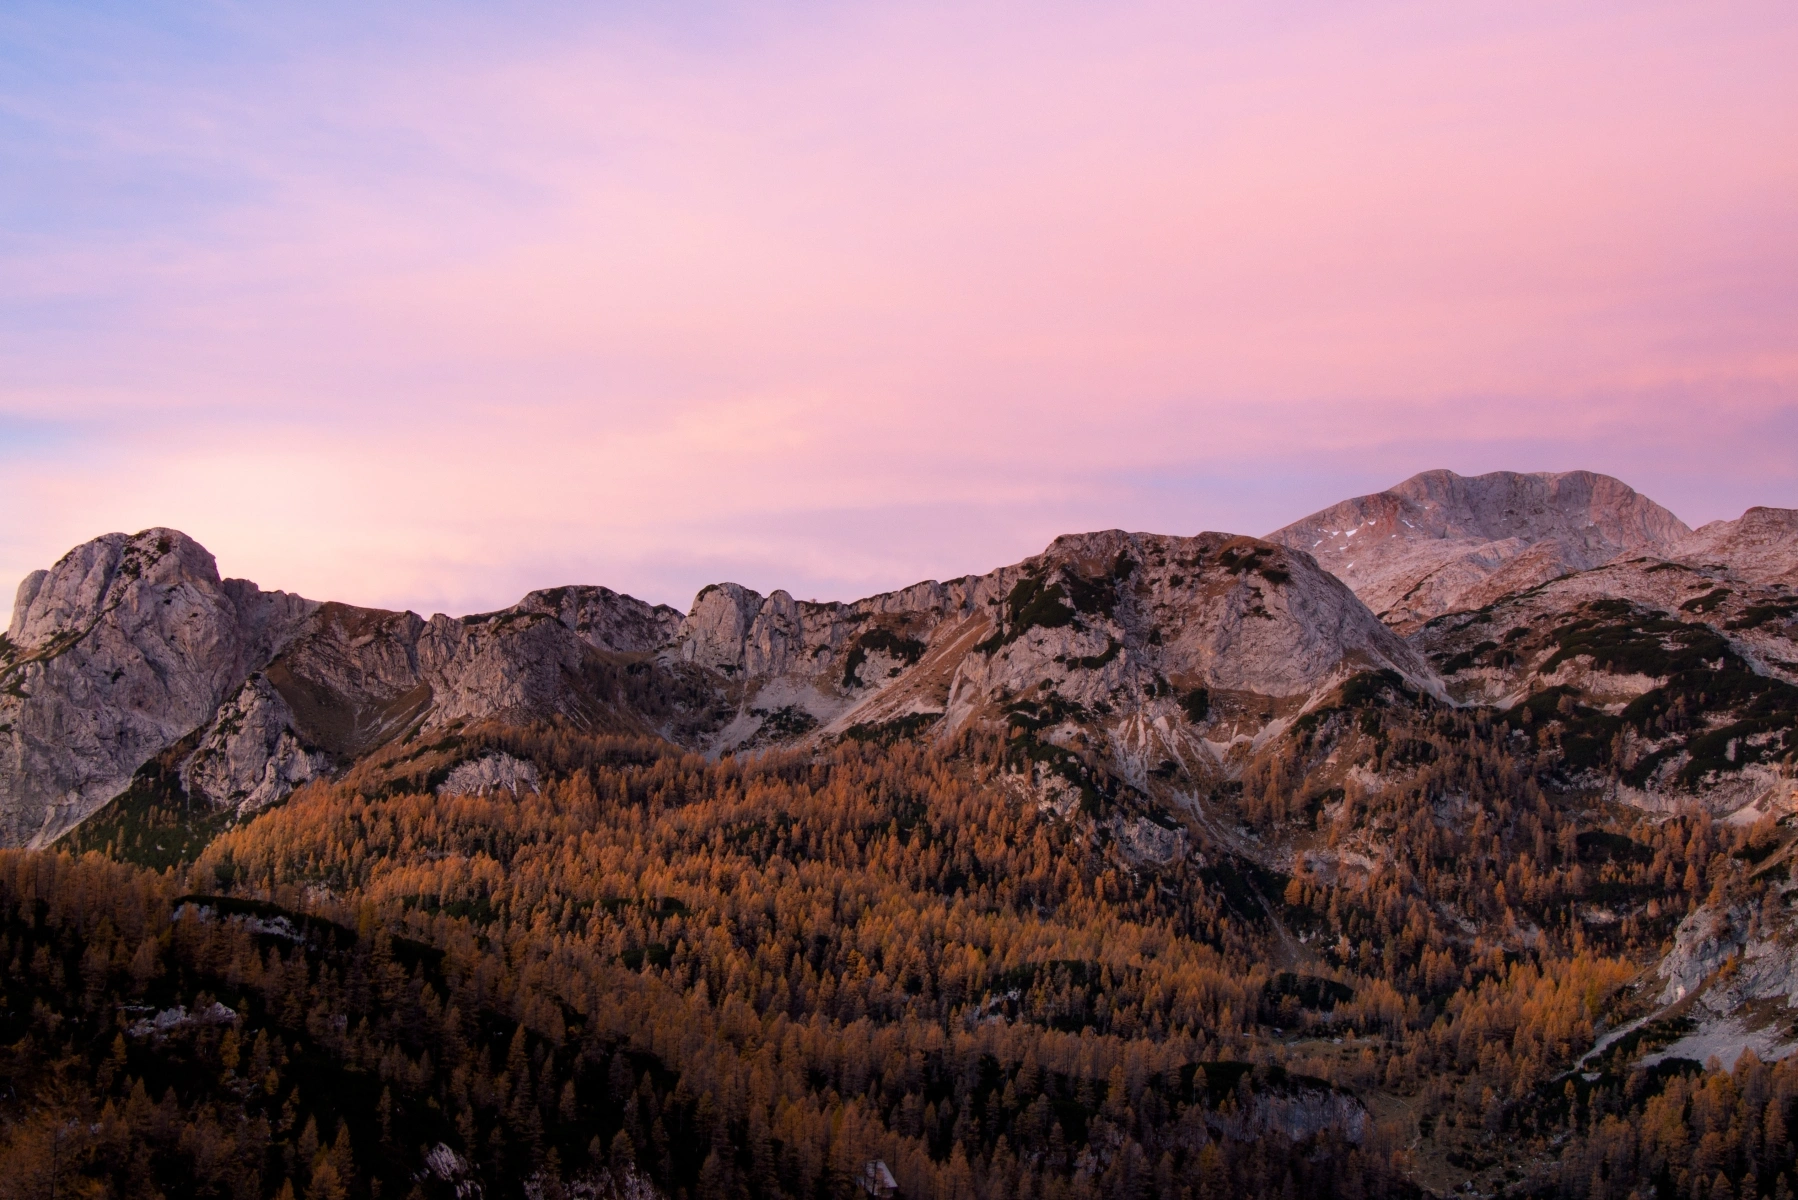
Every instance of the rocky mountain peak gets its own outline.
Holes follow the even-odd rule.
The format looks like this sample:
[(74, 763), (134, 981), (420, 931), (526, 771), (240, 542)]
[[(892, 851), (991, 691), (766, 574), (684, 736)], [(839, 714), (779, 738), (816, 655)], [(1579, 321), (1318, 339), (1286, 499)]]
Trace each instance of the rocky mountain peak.
[(764, 596), (735, 583), (726, 582), (707, 586), (698, 593), (688, 614), (679, 627), (678, 635), (683, 660), (718, 670), (736, 671), (743, 666), (746, 639), (764, 605)]
[[(658, 738), (711, 755), (856, 738), (950, 734), (970, 725), (1001, 728), (1084, 788), (1101, 774), (1140, 793), (1213, 785), (1356, 676), (1377, 676), (1411, 696), (1505, 702), (1528, 682), (1505, 672), (1560, 651), (1535, 634), (1512, 647), (1483, 643), (1476, 610), (1561, 577), (1583, 603), (1626, 575), (1672, 613), (1725, 602), (1739, 658), (1764, 673), (1796, 670), (1782, 643), (1789, 606), (1776, 576), (1793, 571), (1798, 512), (1762, 508), (1694, 532), (1618, 480), (1588, 472), (1464, 476), (1432, 470), (1383, 492), (1346, 501), (1262, 539), (1219, 532), (1183, 537), (1111, 529), (1059, 536), (1039, 554), (980, 576), (926, 582), (848, 603), (818, 603), (721, 582), (702, 589), (686, 613), (587, 584), (535, 590), (510, 608), (453, 619), (318, 603), (221, 577), (206, 549), (173, 529), (97, 537), (24, 581), (0, 665), (0, 843), (50, 841), (117, 795), (150, 760), (202, 804), (243, 813), (280, 799), (299, 783), (412, 745), (453, 746), (472, 728), (561, 722), (585, 731)], [(1766, 578), (1759, 590), (1703, 591), (1674, 554), (1716, 558), (1703, 578)]]
[[(542, 588), (505, 609), (456, 618), (312, 602), (220, 578), (209, 553), (172, 530), (97, 538), (28, 580), (0, 660), (0, 843), (59, 844), (92, 880), (130, 879), (87, 851), (163, 870), (160, 896), (177, 895), (187, 984), (212, 986), (208, 929), (255, 953), (400, 955), (421, 980), (434, 945), (515, 947), (506, 930), (538, 929), (588, 987), (639, 987), (648, 1021), (693, 980), (754, 976), (695, 964), (715, 914), (739, 911), (743, 883), (802, 889), (879, 889), (874, 942), (786, 925), (804, 986), (770, 1002), (752, 978), (730, 1002), (829, 1021), (940, 1021), (943, 1029), (1095, 1031), (1122, 1054), (1133, 1029), (1169, 1055), (1142, 1095), (1210, 1147), (1327, 1137), (1413, 1147), (1412, 1191), (1553, 1190), (1556, 1152), (1577, 1188), (1618, 1120), (1648, 1128), (1693, 1095), (1789, 1095), (1798, 976), (1798, 511), (1760, 508), (1696, 531), (1607, 476), (1429, 473), (1328, 509), (1269, 538), (1100, 531), (1058, 537), (1038, 554), (988, 572), (831, 604), (716, 583), (683, 613), (595, 586)], [(71, 943), (58, 962), (113, 963), (110, 998), (67, 1013), (113, 1037), (111, 1012), (141, 991), (136, 932), (101, 954)], [(513, 1044), (592, 1041), (582, 1011), (518, 993), (547, 1023), (484, 1022)], [(1039, 1147), (1064, 1132), (1007, 1082), (995, 1110)], [(1149, 1186), (1151, 1155), (1123, 1150), (1099, 1178)], [(377, 902), (420, 944), (351, 933)], [(185, 1048), (132, 1020), (133, 1059)], [(889, 939), (966, 926), (969, 949)], [(1795, 1161), (1770, 1101), (1763, 1150)], [(347, 923), (271, 908), (295, 893)], [(223, 1017), (270, 1020), (251, 990)], [(502, 895), (508, 861), (541, 875)], [(1714, 1055), (1736, 1071), (1699, 1082), (1699, 1062)], [(1713, 1191), (1752, 1193), (1752, 1166)], [(1381, 620), (1361, 597), (1396, 596)], [(1410, 1131), (1383, 1115), (1416, 1107)], [(909, 902), (929, 919), (891, 920)]]
[(1319, 689), (1360, 669), (1390, 669), (1428, 691), (1437, 688), (1428, 665), (1307, 554), (1257, 539), (1215, 533), (1187, 539), (1112, 530), (1059, 537), (1040, 555), (986, 575), (923, 583), (851, 603), (810, 603), (725, 582), (702, 589), (686, 615), (596, 586), (536, 590), (508, 609), (455, 619), (315, 603), (220, 578), (210, 553), (174, 530), (96, 538), (25, 582), (8, 652), (9, 692), (0, 702), (0, 800), (6, 842), (50, 840), (113, 797), (150, 758), (180, 749), (169, 770), (189, 795), (217, 808), (249, 811), (279, 799), (300, 782), (345, 768), (383, 747), (427, 735), (438, 743), (479, 722), (566, 721), (584, 729), (655, 735), (711, 754), (846, 735), (856, 730), (1001, 722), (1025, 692), (1075, 713), (1095, 756), (1122, 770), (1149, 751), (1205, 769), (1226, 769), (1187, 703), (1195, 689), (1217, 697), (1216, 719), (1230, 718), (1223, 745), (1302, 709)]
[(1591, 569), (1622, 554), (1668, 555), (1691, 532), (1676, 516), (1615, 478), (1591, 472), (1537, 473), (1496, 472), (1469, 478), (1444, 469), (1420, 473), (1389, 490), (1344, 501), (1271, 533), (1268, 539), (1312, 554), (1392, 626), (1407, 631), (1444, 612), (1476, 608), (1498, 596), (1530, 587), (1571, 571)]
[(189, 586), (218, 590), (221, 582), (211, 553), (179, 531), (155, 528), (132, 535), (109, 533), (72, 549), (50, 569), (31, 572), (18, 588), (8, 637), (21, 654), (31, 654), (90, 627), (105, 613), (122, 601), (128, 589)]
[(246, 581), (220, 579), (212, 554), (178, 531), (156, 528), (133, 535), (108, 534), (77, 547), (46, 571), (33, 572), (21, 586), (0, 663), (0, 843), (18, 844), (52, 839), (120, 791), (141, 764), (214, 718), (222, 702), (293, 637), (317, 606), (294, 595), (265, 593)]
[(678, 610), (666, 605), (652, 605), (602, 586), (572, 585), (529, 592), (511, 611), (550, 615), (597, 650), (624, 653), (648, 652), (674, 640), (683, 619)]
[(1220, 741), (1220, 729), (1193, 716), (1186, 703), (1197, 691), (1206, 694), (1205, 713), (1229, 714), (1223, 745), (1297, 714), (1327, 686), (1358, 670), (1388, 669), (1428, 690), (1436, 687), (1432, 670), (1309, 555), (1258, 539), (1215, 533), (1184, 537), (1110, 531), (1057, 539), (1044, 554), (1007, 570), (986, 593), (981, 618), (987, 634), (963, 659), (951, 689), (951, 722), (1006, 707), (1012, 697), (1030, 693), (1116, 719), (1097, 721), (1120, 735), (1115, 748), (1126, 758), (1150, 756), (1217, 768), (1222, 765), (1204, 743)]

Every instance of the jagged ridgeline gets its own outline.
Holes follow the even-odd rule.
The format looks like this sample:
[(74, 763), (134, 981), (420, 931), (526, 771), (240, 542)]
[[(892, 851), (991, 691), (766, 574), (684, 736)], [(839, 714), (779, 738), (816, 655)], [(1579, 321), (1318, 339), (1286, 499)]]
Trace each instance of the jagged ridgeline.
[(218, 576), (210, 554), (174, 530), (96, 539), (24, 582), (0, 659), (0, 837), (0, 925), (8, 1105), (0, 1176), (129, 1194), (338, 1195), (856, 1195), (867, 1162), (884, 1161), (904, 1195), (1415, 1195), (1460, 1187), (1541, 1195), (1779, 1195), (1791, 1186), (1798, 974), (1788, 872), (1798, 730), (1798, 513), (1763, 508), (1698, 531), (1604, 476), (1430, 473), (1260, 538), (1103, 533), (1066, 537), (1016, 567), (836, 605), (713, 585), (684, 614), (597, 587), (550, 588), (495, 614), (426, 618), (301, 599)]

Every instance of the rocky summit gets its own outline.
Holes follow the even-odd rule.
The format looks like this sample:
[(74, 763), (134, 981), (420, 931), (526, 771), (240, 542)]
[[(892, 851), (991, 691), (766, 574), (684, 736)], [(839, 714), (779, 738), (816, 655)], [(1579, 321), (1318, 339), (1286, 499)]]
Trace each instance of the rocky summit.
[(1572, 572), (1587, 570), (1625, 554), (1671, 555), (1691, 532), (1676, 516), (1612, 477), (1581, 471), (1554, 474), (1499, 472), (1473, 477), (1440, 470), (1421, 473), (1386, 491), (1347, 500), (1270, 534), (1269, 540), (1309, 553), (1352, 588), (1383, 620), (1404, 631), (1445, 612), (1471, 608)]

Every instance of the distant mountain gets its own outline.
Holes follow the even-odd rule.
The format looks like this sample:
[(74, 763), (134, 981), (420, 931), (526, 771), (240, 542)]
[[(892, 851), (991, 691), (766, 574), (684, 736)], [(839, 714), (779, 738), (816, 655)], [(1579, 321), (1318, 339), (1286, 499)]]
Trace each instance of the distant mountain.
[(1497, 472), (1471, 478), (1439, 469), (1421, 473), (1386, 491), (1346, 500), (1267, 535), (1271, 541), (1311, 554), (1352, 588), (1384, 621), (1406, 633), (1440, 613), (1478, 607), (1501, 595), (1526, 589), (1572, 571), (1588, 570), (1627, 553), (1669, 556), (1691, 532), (1676, 516), (1612, 477), (1584, 471), (1528, 474)]

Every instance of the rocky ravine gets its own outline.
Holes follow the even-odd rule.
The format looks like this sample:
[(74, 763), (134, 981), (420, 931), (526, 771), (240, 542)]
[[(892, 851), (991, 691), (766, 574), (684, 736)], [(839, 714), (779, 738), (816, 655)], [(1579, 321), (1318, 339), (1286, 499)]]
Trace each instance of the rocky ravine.
[(704, 588), (685, 617), (597, 586), (536, 591), (511, 609), (457, 619), (316, 603), (219, 577), (211, 555), (182, 533), (160, 529), (96, 539), (24, 582), (0, 670), (0, 840), (46, 845), (118, 794), (142, 764), (180, 744), (182, 785), (215, 806), (251, 812), (395, 739), (488, 721), (565, 720), (585, 729), (655, 735), (711, 753), (840, 736), (1006, 722), (1025, 707), (1042, 745), (1078, 742), (1109, 776), (1146, 792), (1154, 769), (1176, 763), (1184, 781), (1228, 773), (1247, 747), (1280, 728), (1324, 690), (1358, 670), (1390, 669), (1426, 691), (1440, 691), (1430, 666), (1308, 555), (1223, 533), (1181, 538), (1111, 532), (1060, 538), (1042, 555), (983, 576), (924, 583), (850, 604), (812, 604), (723, 584)]

